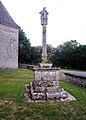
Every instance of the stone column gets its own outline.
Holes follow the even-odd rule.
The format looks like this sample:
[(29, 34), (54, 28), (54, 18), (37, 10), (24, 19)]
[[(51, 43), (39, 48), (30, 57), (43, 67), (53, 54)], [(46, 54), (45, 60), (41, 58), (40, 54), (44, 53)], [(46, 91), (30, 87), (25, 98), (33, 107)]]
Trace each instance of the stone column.
[(46, 62), (47, 60), (47, 50), (46, 37), (46, 25), (43, 25), (42, 28), (42, 62)]
[(45, 63), (46, 63), (47, 59), (47, 49), (46, 36), (46, 30), (47, 20), (48, 18), (47, 17), (48, 13), (46, 9), (46, 8), (45, 6), (41, 12), (40, 11), (41, 16), (41, 20), (42, 30), (42, 62)]

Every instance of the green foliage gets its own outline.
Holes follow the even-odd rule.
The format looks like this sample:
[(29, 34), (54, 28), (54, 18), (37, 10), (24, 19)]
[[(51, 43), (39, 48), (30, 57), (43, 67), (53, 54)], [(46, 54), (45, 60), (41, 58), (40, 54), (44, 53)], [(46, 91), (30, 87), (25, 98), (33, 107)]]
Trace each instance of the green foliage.
[(51, 62), (52, 55), (54, 54), (55, 50), (55, 48), (50, 44), (51, 45), (47, 44), (47, 54), (48, 56), (47, 57), (49, 62)]
[(68, 102), (57, 102), (35, 103), (29, 103), (25, 102), (24, 97), (24, 87), (26, 83), (30, 83), (34, 78), (34, 73), (31, 71), (27, 69), (18, 69), (20, 70), (4, 71), (0, 71), (0, 119), (3, 120), (40, 120), (85, 120), (86, 118), (86, 88), (80, 87), (76, 85), (64, 82), (63, 80), (60, 81), (60, 85), (77, 99), (76, 101)]
[(19, 35), (19, 63), (30, 63), (31, 57), (31, 46), (29, 38), (28, 40), (24, 32), (22, 31), (24, 30), (20, 30)]
[(41, 47), (40, 46), (34, 47), (35, 46), (31, 47), (31, 64), (35, 64), (36, 65), (41, 62)]
[[(41, 57), (42, 52), (42, 48), (43, 47), (39, 46), (34, 47), (36, 46), (31, 46), (29, 38), (28, 40), (25, 34), (25, 32), (23, 32), (22, 28), (19, 33), (19, 58), (18, 56), (19, 60), (19, 63), (25, 64), (23, 63), (27, 64), (31, 64), (38, 65), (38, 62), (39, 64), (42, 60), (42, 55)], [(53, 45), (47, 45), (48, 59), (49, 61), (51, 59), (54, 49), (52, 46)]]
[(20, 30), (19, 35), (19, 63), (31, 64), (35, 64), (35, 65), (39, 63), (41, 60), (41, 50), (40, 46), (34, 47), (35, 46), (31, 46), (29, 38), (28, 40), (24, 32), (22, 31), (24, 30)]
[[(63, 68), (67, 68), (78, 69), (86, 70), (86, 45), (81, 45), (75, 40), (70, 40), (72, 41), (68, 41), (63, 44), (64, 45), (59, 45), (56, 49), (55, 53), (52, 58), (52, 61), (55, 66), (59, 66)], [(82, 63), (83, 60), (83, 65)]]
[[(86, 70), (86, 45), (81, 45), (75, 40), (70, 40), (72, 41), (68, 41), (61, 45), (60, 45), (56, 48), (55, 48), (51, 45), (47, 44), (47, 52), (48, 56), (47, 57), (47, 61), (52, 62), (54, 66), (58, 66), (64, 68), (78, 69), (82, 70)], [(19, 63), (31, 64), (38, 65), (42, 60), (42, 55), (41, 57), (42, 51), (42, 47), (40, 46), (34, 47), (36, 46), (31, 46), (30, 41), (26, 36), (24, 32), (22, 31), (24, 30), (20, 30), (19, 37)]]
[(73, 59), (73, 63), (71, 64), (72, 68), (81, 69), (82, 70), (86, 70), (86, 45), (79, 45), (79, 46), (75, 48), (74, 52), (71, 54), (73, 54), (72, 59)]

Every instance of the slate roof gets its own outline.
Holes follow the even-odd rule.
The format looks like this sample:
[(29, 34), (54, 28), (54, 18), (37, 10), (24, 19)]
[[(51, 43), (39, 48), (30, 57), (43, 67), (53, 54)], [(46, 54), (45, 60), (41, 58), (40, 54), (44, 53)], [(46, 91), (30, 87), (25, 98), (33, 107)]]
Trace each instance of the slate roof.
[(6, 25), (12, 27), (19, 29), (20, 28), (14, 21), (4, 6), (0, 0), (0, 24)]

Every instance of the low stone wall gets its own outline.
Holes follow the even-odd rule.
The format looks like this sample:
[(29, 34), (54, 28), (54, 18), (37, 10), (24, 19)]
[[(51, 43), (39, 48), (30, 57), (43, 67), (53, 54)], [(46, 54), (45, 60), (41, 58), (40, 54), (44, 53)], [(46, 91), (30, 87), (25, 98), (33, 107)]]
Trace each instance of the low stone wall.
[(19, 64), (19, 68), (22, 68), (29, 69), (34, 71), (34, 68), (39, 66), (34, 65), (24, 64)]
[(66, 73), (68, 72), (64, 72), (65, 76), (65, 81), (75, 84), (80, 85), (78, 86), (86, 87), (86, 74), (83, 75), (83, 74), (76, 73), (75, 71), (75, 73), (71, 72), (73, 73), (70, 72)]

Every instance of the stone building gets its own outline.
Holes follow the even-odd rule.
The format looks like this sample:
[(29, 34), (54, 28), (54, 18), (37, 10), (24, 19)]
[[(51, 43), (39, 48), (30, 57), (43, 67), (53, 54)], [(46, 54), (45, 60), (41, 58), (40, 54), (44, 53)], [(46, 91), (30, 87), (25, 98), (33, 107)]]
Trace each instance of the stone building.
[(19, 29), (20, 27), (14, 22), (12, 18), (9, 14), (5, 7), (4, 6), (0, 0), (0, 69), (18, 69), (18, 41)]

